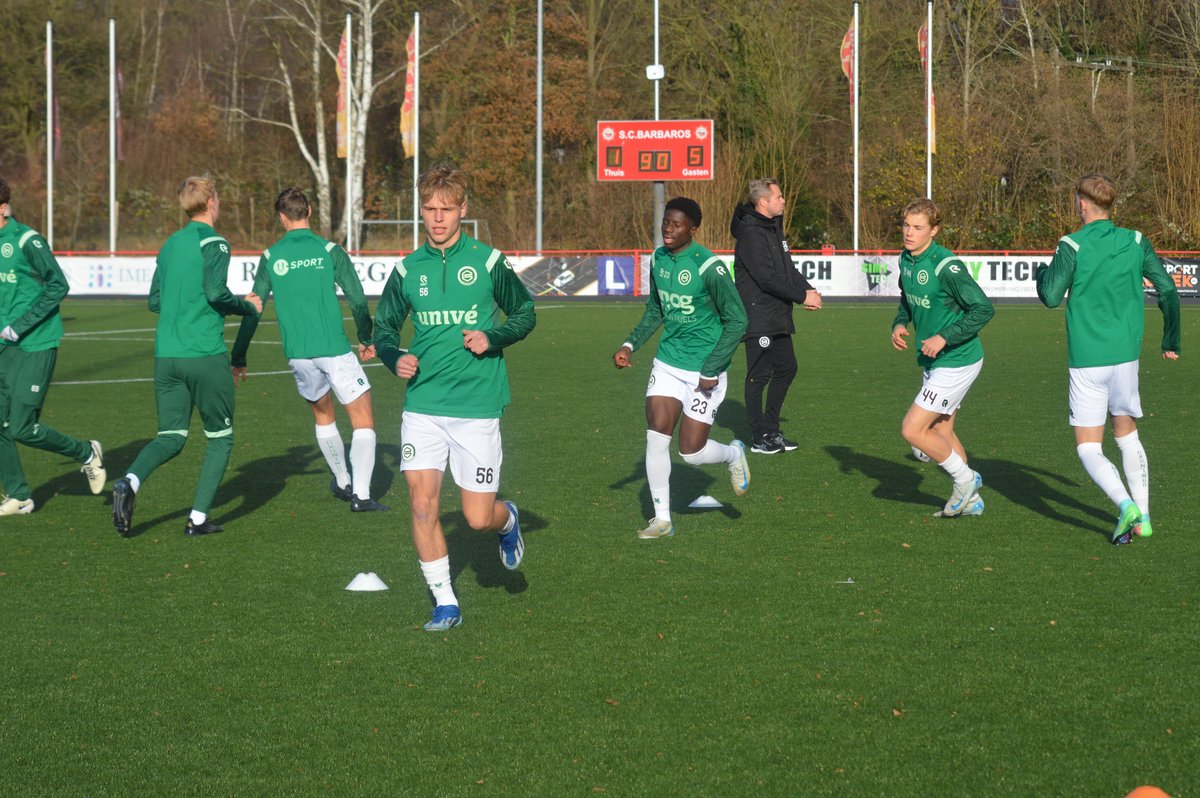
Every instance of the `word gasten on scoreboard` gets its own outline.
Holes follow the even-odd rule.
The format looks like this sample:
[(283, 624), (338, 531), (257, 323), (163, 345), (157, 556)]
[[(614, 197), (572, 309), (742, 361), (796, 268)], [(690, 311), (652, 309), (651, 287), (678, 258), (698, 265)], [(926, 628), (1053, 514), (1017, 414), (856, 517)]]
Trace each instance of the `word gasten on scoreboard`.
[(597, 180), (602, 181), (648, 181), (713, 180), (713, 120), (615, 121), (598, 121), (597, 126)]

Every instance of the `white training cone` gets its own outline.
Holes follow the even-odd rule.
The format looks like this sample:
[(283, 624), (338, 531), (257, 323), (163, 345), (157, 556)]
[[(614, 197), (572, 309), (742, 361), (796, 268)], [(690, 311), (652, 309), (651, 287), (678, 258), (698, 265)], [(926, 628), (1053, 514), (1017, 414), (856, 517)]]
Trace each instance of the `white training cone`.
[(345, 589), (349, 591), (383, 591), (389, 588), (373, 571), (368, 573), (358, 573)]
[(701, 495), (689, 504), (689, 508), (704, 509), (713, 509), (723, 507), (723, 504), (713, 497), (708, 495)]

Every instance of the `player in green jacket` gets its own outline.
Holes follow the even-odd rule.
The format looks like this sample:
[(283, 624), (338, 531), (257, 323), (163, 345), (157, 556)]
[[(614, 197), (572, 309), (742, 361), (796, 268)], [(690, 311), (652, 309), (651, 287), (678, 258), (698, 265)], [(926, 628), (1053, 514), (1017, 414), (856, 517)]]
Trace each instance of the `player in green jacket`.
[(148, 300), (149, 310), (159, 314), (155, 339), (155, 383), (158, 436), (143, 448), (125, 476), (113, 484), (113, 523), (123, 537), (131, 534), (135, 497), (143, 482), (161, 465), (179, 454), (186, 442), (193, 408), (200, 410), (207, 442), (193, 507), (184, 527), (185, 535), (194, 536), (223, 531), (207, 517), (233, 448), (234, 381), (224, 338), (224, 317), (231, 314), (245, 316), (261, 312), (261, 300), (251, 293), (243, 300), (232, 295), (227, 286), (230, 251), (228, 242), (213, 230), (221, 209), (213, 180), (208, 177), (188, 177), (179, 190), (179, 202), (191, 221), (166, 241), (158, 256)]
[(736, 439), (725, 445), (709, 439), (716, 413), (726, 394), (728, 366), (747, 326), (747, 314), (727, 267), (714, 255), (692, 239), (703, 218), (697, 202), (680, 196), (667, 202), (662, 224), (663, 246), (655, 250), (651, 264), (649, 294), (642, 319), (612, 358), (618, 370), (632, 366), (631, 356), (662, 326), (664, 330), (657, 348), (646, 393), (647, 440), (646, 457), (647, 480), (656, 516), (637, 534), (642, 540), (669, 537), (675, 533), (670, 511), (671, 438), (678, 423), (680, 457), (691, 465), (726, 463), (735, 495), (745, 495), (751, 482), (745, 444)]
[[(1151, 535), (1148, 468), (1145, 451), (1139, 439), (1135, 420), (1143, 415), (1137, 381), (1144, 326), (1144, 279), (1152, 282), (1165, 325), (1161, 346), (1164, 359), (1177, 360), (1180, 350), (1180, 316), (1178, 292), (1148, 240), (1139, 232), (1116, 227), (1109, 219), (1117, 193), (1112, 179), (1095, 173), (1082, 178), (1075, 187), (1075, 205), (1084, 226), (1060, 240), (1050, 266), (1039, 268), (1036, 279), (1039, 298), (1049, 307), (1057, 307), (1069, 291), (1066, 314), (1068, 344), (1070, 425), (1074, 426), (1078, 455), (1089, 475), (1118, 507), (1118, 521), (1109, 539), (1116, 545)], [(1115, 441), (1120, 450), (1128, 491), (1116, 468), (1102, 452), (1105, 423), (1110, 414)]]
[[(279, 194), (274, 207), (286, 234), (260, 256), (252, 291), (265, 303), (274, 292), (284, 352), (293, 371), (299, 394), (310, 403), (314, 416), (318, 446), (333, 474), (330, 488), (336, 497), (348, 502), (353, 513), (389, 509), (370, 498), (370, 484), (375, 462), (376, 445), (370, 384), (346, 337), (336, 290), (340, 287), (355, 319), (359, 341), (358, 354), (364, 362), (373, 358), (372, 324), (365, 295), (350, 258), (342, 248), (316, 235), (310, 228), (311, 205), (301, 190), (289, 187)], [(258, 314), (244, 317), (231, 356), (235, 378), (244, 376), (248, 348), (259, 321)], [(350, 456), (351, 469), (347, 467), (345, 448), (337, 427), (333, 396), (345, 407), (353, 429)]]
[(916, 360), (924, 370), (923, 384), (902, 422), (901, 436), (913, 447), (914, 454), (923, 454), (946, 471), (954, 482), (952, 494), (938, 515), (942, 517), (982, 515), (985, 505), (979, 494), (983, 477), (968, 466), (966, 452), (954, 429), (959, 406), (983, 367), (983, 348), (977, 334), (994, 315), (993, 305), (972, 277), (964, 262), (934, 240), (940, 229), (940, 209), (929, 199), (918, 199), (909, 203), (902, 212), (904, 247), (900, 260), (900, 297), (898, 311), (891, 325), (891, 343), (897, 351), (907, 350), (908, 322), (914, 323), (916, 339), (921, 345)]
[(47, 242), (37, 232), (9, 217), (11, 192), (7, 183), (0, 178), (0, 425), (0, 482), (7, 494), (0, 499), (0, 516), (31, 514), (36, 507), (16, 449), (16, 443), (66, 456), (81, 464), (93, 495), (102, 492), (107, 477), (104, 465), (100, 442), (75, 439), (42, 424), (39, 416), (51, 383), (63, 327), (58, 307), (68, 292), (68, 283)]
[[(448, 165), (436, 165), (417, 180), (426, 235), (426, 244), (400, 261), (388, 279), (377, 309), (375, 347), (388, 369), (407, 382), (401, 433), (403, 470), (410, 494), (414, 542), (424, 576), (436, 603), (426, 631), (445, 631), (461, 623), (460, 609), (451, 584), (448, 551), (439, 515), (439, 497), (447, 463), (461, 494), (463, 515), (474, 530), (497, 532), (502, 565), (511, 570), (519, 567), (525, 550), (515, 503), (497, 500), (502, 458), (499, 418), (511, 399), (503, 349), (527, 336), (536, 324), (534, 305), (528, 291), (502, 253), (462, 233), (461, 222), (467, 211), (466, 174)], [(411, 316), (414, 332), (409, 349), (400, 349), (400, 334), (406, 318)]]

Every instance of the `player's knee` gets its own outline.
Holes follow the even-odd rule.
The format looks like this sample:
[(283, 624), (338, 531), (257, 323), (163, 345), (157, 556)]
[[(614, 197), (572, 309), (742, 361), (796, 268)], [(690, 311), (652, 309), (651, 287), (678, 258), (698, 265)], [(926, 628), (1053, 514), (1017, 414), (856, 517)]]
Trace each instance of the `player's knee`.
[(906, 419), (901, 426), (901, 434), (905, 441), (911, 445), (916, 446), (921, 442), (925, 429), (918, 423), (912, 422)]
[(162, 448), (168, 457), (173, 457), (179, 454), (183, 449), (187, 440), (186, 436), (172, 433), (162, 433), (157, 436), (158, 445)]
[(464, 511), (464, 515), (468, 524), (473, 531), (487, 531), (493, 527), (493, 522), (492, 513), (490, 509), (486, 513), (478, 511), (472, 512)]
[(37, 422), (31, 419), (27, 419), (19, 422), (15, 425), (10, 427), (10, 435), (15, 442), (25, 445), (30, 445), (37, 441), (40, 432)]

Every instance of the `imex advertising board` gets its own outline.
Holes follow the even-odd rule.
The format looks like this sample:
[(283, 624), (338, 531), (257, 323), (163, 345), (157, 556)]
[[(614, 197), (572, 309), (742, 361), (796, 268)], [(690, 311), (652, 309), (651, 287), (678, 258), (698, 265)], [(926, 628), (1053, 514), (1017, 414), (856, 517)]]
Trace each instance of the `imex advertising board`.
[(713, 120), (619, 121), (598, 121), (597, 126), (597, 180), (602, 181), (650, 181), (713, 180)]

